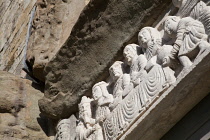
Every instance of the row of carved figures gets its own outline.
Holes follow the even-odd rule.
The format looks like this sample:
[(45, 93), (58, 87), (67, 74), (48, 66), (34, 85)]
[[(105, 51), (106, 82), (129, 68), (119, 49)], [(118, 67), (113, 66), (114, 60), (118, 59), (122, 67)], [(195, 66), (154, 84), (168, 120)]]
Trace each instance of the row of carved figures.
[[(163, 90), (167, 88), (176, 81), (175, 72), (180, 62), (183, 69), (189, 68), (197, 58), (205, 52), (205, 50), (210, 48), (209, 41), (208, 43), (210, 28), (210, 8), (204, 2), (197, 0), (173, 0), (174, 5), (180, 8), (176, 16), (170, 16), (166, 17), (163, 23), (163, 29), (166, 35), (175, 41), (171, 44), (162, 44), (163, 37), (157, 29), (150, 27), (145, 27), (139, 32), (138, 37), (139, 45), (135, 44), (130, 44), (125, 47), (123, 53), (125, 62), (117, 61), (109, 68), (110, 78), (109, 82), (103, 81), (95, 84), (92, 89), (92, 98), (90, 98), (83, 96), (79, 106), (79, 118), (76, 130), (76, 140), (93, 140), (114, 139), (118, 137), (123, 131), (127, 129), (130, 124), (152, 103)], [(57, 133), (56, 139), (61, 139), (59, 133)]]

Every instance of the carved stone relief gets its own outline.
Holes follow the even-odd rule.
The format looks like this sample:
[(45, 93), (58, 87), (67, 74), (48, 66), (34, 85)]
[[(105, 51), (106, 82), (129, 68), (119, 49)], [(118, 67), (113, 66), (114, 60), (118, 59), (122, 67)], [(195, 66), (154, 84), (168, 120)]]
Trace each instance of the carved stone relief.
[(71, 138), (70, 133), (70, 120), (68, 119), (64, 119), (60, 121), (57, 126), (57, 133), (55, 139), (56, 140), (70, 140), (70, 136)]
[[(210, 8), (203, 1), (193, 0), (173, 0), (174, 5), (180, 8), (176, 16), (172, 15), (165, 17), (162, 24), (164, 28), (158, 30), (152, 27), (145, 27), (139, 32), (138, 37), (139, 44), (130, 44), (125, 47), (123, 53), (126, 62), (116, 61), (109, 69), (110, 77), (108, 82), (103, 81), (98, 83), (93, 86), (92, 93), (93, 99), (84, 96), (79, 106), (79, 122), (77, 126), (77, 140), (91, 139), (89, 140), (97, 139), (104, 140), (102, 139), (111, 140), (116, 139), (128, 129), (135, 121), (138, 118), (149, 108), (162, 93), (174, 83), (176, 82), (177, 77), (175, 76), (175, 72), (178, 67), (173, 65), (174, 61), (178, 61), (179, 66), (181, 66), (183, 71), (190, 67), (207, 49), (210, 49), (209, 36), (210, 12)], [(171, 45), (165, 44), (162, 43), (163, 38), (161, 34), (161, 30), (165, 32), (171, 40)], [(128, 66), (130, 70), (128, 70), (123, 66)], [(95, 108), (91, 107), (94, 103)]]

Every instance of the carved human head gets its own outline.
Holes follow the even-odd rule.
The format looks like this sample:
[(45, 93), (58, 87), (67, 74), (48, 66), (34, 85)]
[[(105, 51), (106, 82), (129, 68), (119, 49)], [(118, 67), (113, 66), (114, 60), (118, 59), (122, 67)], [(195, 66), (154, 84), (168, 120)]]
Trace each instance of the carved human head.
[(182, 4), (182, 1), (184, 0), (172, 0), (173, 3), (175, 7), (180, 8)]
[(143, 43), (141, 44), (147, 44), (151, 39), (151, 35), (149, 31), (149, 30), (143, 28), (140, 32), (139, 31), (138, 38), (139, 42), (142, 42), (139, 44)]
[(118, 61), (116, 61), (109, 69), (110, 77), (111, 75), (112, 80), (116, 81), (119, 77), (120, 78), (121, 75), (123, 75), (123, 65), (122, 67), (123, 63), (124, 62)]
[(93, 86), (92, 90), (93, 98), (94, 100), (98, 100), (102, 97), (107, 95), (108, 93), (109, 95), (107, 88), (107, 83), (103, 81), (98, 83), (97, 83)]
[(138, 55), (137, 52), (137, 47), (140, 47), (138, 45), (134, 44), (128, 44), (124, 49), (123, 54), (125, 58), (127, 64), (130, 65), (131, 65), (132, 62), (134, 57)]
[(83, 120), (86, 118), (84, 117), (90, 117), (91, 118), (92, 117), (91, 106), (91, 101), (93, 100), (85, 96), (83, 96), (79, 105), (79, 118)]
[(164, 31), (170, 36), (168, 37), (175, 38), (176, 38), (176, 36), (179, 20), (180, 22), (180, 17), (176, 16), (169, 16), (165, 19), (164, 24)]
[(159, 31), (157, 29), (150, 27), (145, 27), (143, 28), (142, 28), (138, 35), (138, 40), (140, 47), (142, 47), (146, 49), (147, 48), (148, 48), (149, 43), (152, 44), (154, 44), (158, 42), (159, 44), (161, 41), (161, 39)]
[(58, 123), (57, 128), (56, 140), (69, 140), (70, 138), (70, 124), (71, 126), (70, 121), (69, 119), (63, 119)]
[(163, 45), (162, 47), (158, 49), (157, 54), (157, 63), (163, 66), (164, 67), (169, 66), (170, 62), (171, 64), (170, 58), (171, 52), (173, 48), (173, 46), (169, 45)]

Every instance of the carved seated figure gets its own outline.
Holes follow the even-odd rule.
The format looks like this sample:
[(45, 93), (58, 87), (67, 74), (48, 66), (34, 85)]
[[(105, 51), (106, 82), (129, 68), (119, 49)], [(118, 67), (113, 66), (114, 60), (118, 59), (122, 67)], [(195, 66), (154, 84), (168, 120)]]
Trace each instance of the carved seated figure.
[(92, 89), (93, 98), (96, 102), (96, 113), (95, 117), (96, 119), (96, 123), (99, 123), (103, 121), (106, 117), (106, 116), (110, 114), (109, 105), (109, 104), (113, 102), (113, 97), (110, 93), (109, 95), (107, 88), (108, 84), (106, 82), (102, 81), (103, 82), (100, 82), (94, 85)]
[(124, 49), (123, 54), (125, 58), (126, 63), (130, 66), (130, 83), (124, 91), (123, 93), (123, 97), (127, 95), (130, 91), (140, 83), (145, 75), (146, 75), (146, 71), (144, 69), (145, 65), (146, 67), (147, 60), (145, 56), (141, 54), (139, 55), (138, 56), (137, 49), (137, 48), (141, 48), (138, 45), (134, 44), (128, 44)]
[[(142, 29), (141, 30), (138, 35), (138, 40), (140, 45), (143, 52), (143, 56), (147, 58), (146, 59), (147, 63), (146, 61), (144, 68), (147, 72), (148, 73), (150, 69), (148, 69), (149, 67), (149, 65), (155, 65), (156, 63), (156, 57), (157, 51), (160, 47), (161, 48), (162, 41), (159, 31), (157, 29), (150, 27), (145, 27)], [(145, 61), (145, 60), (141, 60), (144, 61)]]
[(165, 20), (164, 25), (164, 29), (167, 34), (172, 38), (176, 38), (176, 40), (173, 47), (171, 58), (174, 59), (176, 58), (176, 55), (178, 55), (178, 59), (179, 59), (184, 68), (186, 68), (192, 65), (192, 60), (201, 55), (206, 49), (210, 47), (210, 45), (207, 41), (207, 35), (205, 34), (205, 30), (203, 24), (200, 22), (190, 17), (188, 17), (180, 19), (180, 17), (172, 16), (170, 16)]
[(156, 55), (157, 53), (158, 48), (162, 47), (161, 46), (162, 41), (160, 40), (162, 40), (159, 32), (157, 29), (150, 27), (145, 27), (139, 32), (138, 37), (139, 44), (143, 52), (145, 57), (146, 57), (147, 61), (149, 61), (152, 57)]
[(60, 121), (57, 126), (57, 134), (56, 132), (55, 140), (70, 140), (71, 136), (70, 135), (70, 120), (68, 119), (64, 119)]
[(124, 89), (128, 86), (130, 82), (130, 78), (129, 74), (123, 74), (123, 62), (119, 61), (116, 61), (109, 69), (110, 76), (112, 79), (113, 85), (114, 83), (113, 91), (113, 95), (114, 99), (113, 104), (112, 102), (109, 106), (112, 111), (122, 100), (122, 96)]

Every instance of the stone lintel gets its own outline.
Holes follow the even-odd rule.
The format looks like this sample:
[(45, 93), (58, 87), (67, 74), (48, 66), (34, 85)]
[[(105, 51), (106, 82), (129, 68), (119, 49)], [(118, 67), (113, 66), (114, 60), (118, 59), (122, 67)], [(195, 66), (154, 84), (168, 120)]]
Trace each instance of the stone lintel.
[(133, 124), (128, 131), (123, 134), (119, 139), (122, 140), (130, 140), (130, 139), (134, 140), (138, 139), (139, 140), (155, 140), (159, 139), (167, 132), (183, 117), (197, 104), (209, 93), (210, 89), (210, 60), (210, 50), (201, 57), (187, 70), (183, 72), (179, 75), (175, 84), (174, 84), (160, 96), (142, 116), (137, 120)]

